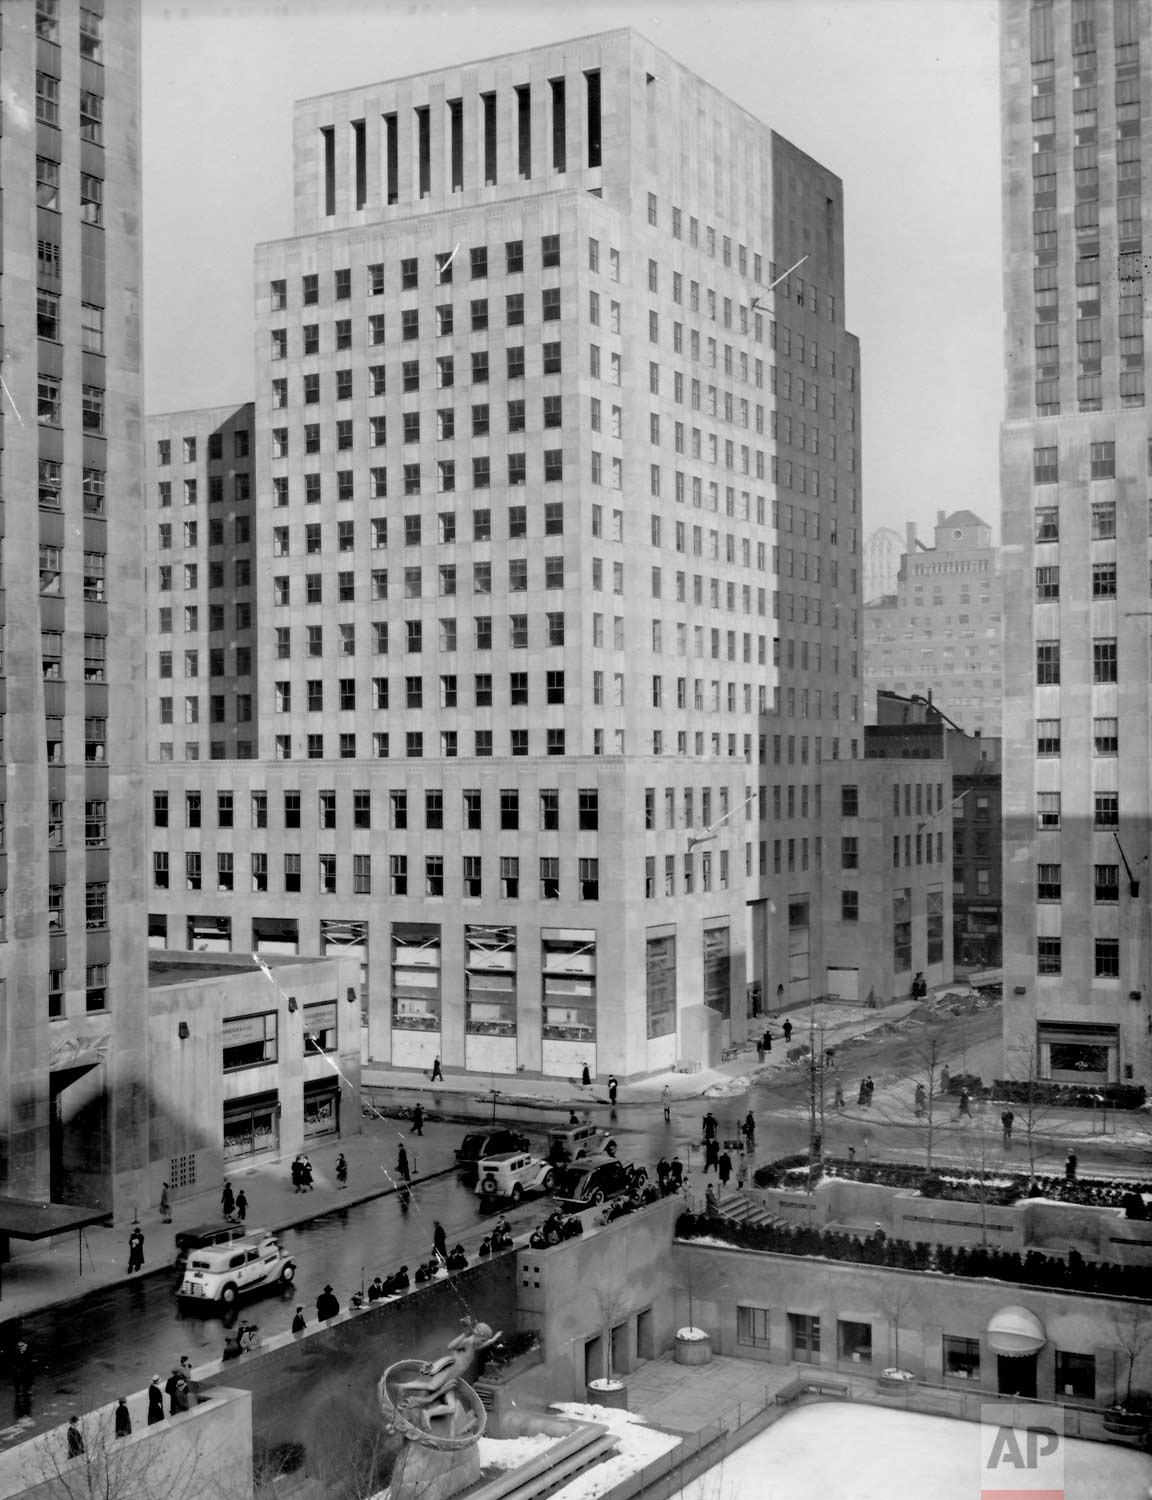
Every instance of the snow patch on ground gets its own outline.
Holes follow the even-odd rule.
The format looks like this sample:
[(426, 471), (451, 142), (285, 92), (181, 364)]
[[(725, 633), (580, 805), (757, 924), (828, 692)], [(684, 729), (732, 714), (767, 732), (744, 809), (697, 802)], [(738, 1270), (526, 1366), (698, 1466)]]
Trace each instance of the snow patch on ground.
[(510, 1439), (480, 1438), (478, 1444), (481, 1466), (484, 1471), (491, 1469), (512, 1470), (536, 1457), (561, 1441), (558, 1437), (544, 1433), (525, 1435)]
[(550, 1409), (576, 1422), (593, 1422), (608, 1428), (618, 1440), (617, 1452), (554, 1493), (556, 1500), (593, 1500), (608, 1493), (619, 1483), (651, 1462), (677, 1448), (680, 1438), (648, 1427), (642, 1417), (628, 1411), (585, 1403), (557, 1403)]
[[(980, 1424), (860, 1405), (847, 1407), (820, 1404), (792, 1413), (682, 1489), (682, 1500), (757, 1500), (768, 1495), (792, 1500), (942, 1500), (969, 1500), (982, 1489), (982, 1455)], [(1064, 1491), (1070, 1500), (1145, 1500), (1152, 1475), (1152, 1460), (1132, 1450), (1072, 1439), (1065, 1441)]]

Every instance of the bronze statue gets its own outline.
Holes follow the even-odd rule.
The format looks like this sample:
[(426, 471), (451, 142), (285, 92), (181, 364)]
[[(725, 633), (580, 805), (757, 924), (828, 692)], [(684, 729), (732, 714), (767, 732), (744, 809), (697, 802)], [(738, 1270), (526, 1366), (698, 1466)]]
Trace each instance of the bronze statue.
[(502, 1334), (493, 1332), (487, 1323), (467, 1321), (467, 1329), (449, 1344), (449, 1353), (433, 1362), (422, 1364), (419, 1377), (395, 1383), (397, 1409), (433, 1436), (459, 1437), (471, 1430), (477, 1420), (473, 1401), (462, 1402), (457, 1392), (462, 1385), (470, 1397), (473, 1393), (465, 1378), (479, 1361), (481, 1355), (499, 1340)]

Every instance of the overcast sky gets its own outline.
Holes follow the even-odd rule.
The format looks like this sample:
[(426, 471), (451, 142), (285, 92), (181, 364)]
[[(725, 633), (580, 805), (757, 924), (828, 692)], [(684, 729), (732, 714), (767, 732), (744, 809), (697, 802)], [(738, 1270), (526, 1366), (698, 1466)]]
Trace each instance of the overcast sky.
[(938, 509), (970, 508), (998, 526), (997, 442), (1002, 399), (996, 0), (668, 0), (646, 5), (619, 0), (598, 4), (421, 3), (417, 0), (143, 0), (146, 373), (149, 412), (246, 401), (252, 397), (252, 270), (254, 245), (292, 233), (291, 117), (295, 99), (630, 24), (844, 179), (847, 256), (847, 322), (862, 344), (864, 530), (915, 520), (929, 535)]

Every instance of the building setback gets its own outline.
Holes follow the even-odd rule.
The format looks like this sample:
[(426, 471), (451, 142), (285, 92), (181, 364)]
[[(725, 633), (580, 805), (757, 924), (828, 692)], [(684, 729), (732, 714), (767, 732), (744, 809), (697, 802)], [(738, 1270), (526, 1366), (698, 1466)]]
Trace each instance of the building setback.
[(146, 1050), (144, 764), (141, 489), (139, 13), (133, 0), (111, 6), (28, 2), (6, 10), (3, 40), (4, 126), (0, 142), (0, 222), (5, 250), (0, 309), (4, 330), (0, 471), (3, 497), (3, 766), (0, 772), (0, 940), (0, 1185), (9, 1196), (93, 1204), (111, 1209), (138, 1200), (147, 1157)]
[(1144, 253), (1152, 180), (1141, 145), (1152, 45), (1152, 11), (1121, 0), (1116, 4), (1006, 6), (1001, 11), (1007, 400), (1001, 445), (1007, 653), (1005, 663), (1005, 1045), (1008, 1070), (1072, 1082), (1149, 1081), (1152, 1019), (1149, 961), (1149, 473), (1152, 467), (1144, 372)]
[(864, 683), (870, 719), (878, 693), (917, 694), (934, 698), (963, 729), (972, 734), (999, 735), (1001, 725), (1003, 596), (999, 550), (992, 545), (990, 526), (969, 510), (948, 514), (939, 511), (932, 548), (917, 540), (915, 524), (908, 524), (894, 592), (864, 606)]
[[(253, 653), (229, 616), (230, 498), (225, 480), (216, 533), (209, 494), (193, 543), (171, 509), (183, 471), (149, 473), (148, 528), (168, 526), (170, 583), (201, 590), (191, 643), (183, 600), (150, 595), (150, 743), (154, 764), (152, 944), (179, 947), (212, 930), (221, 944), (318, 954), (337, 944), (361, 957), (369, 1055), (401, 1065), (554, 1073), (654, 1071), (743, 1033), (749, 1014), (824, 990), (822, 765), (859, 756), (859, 367), (856, 340), (844, 330), (842, 189), (839, 180), (635, 33), (623, 30), (305, 101), (295, 109), (295, 233), (257, 249), (251, 557)], [(154, 418), (149, 463), (174, 462), (218, 417)], [(210, 537), (225, 586), (213, 629)], [(777, 821), (768, 812), (772, 782), (790, 788)], [(252, 729), (233, 727), (251, 694)], [(247, 743), (260, 764), (235, 766)]]

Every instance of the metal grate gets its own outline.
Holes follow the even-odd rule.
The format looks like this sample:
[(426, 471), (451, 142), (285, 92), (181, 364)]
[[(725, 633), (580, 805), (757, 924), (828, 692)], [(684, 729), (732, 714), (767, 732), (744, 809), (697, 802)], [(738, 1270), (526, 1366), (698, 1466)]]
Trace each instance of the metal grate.
[(170, 1158), (169, 1185), (174, 1190), (178, 1190), (195, 1185), (196, 1179), (196, 1157), (194, 1152)]

